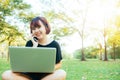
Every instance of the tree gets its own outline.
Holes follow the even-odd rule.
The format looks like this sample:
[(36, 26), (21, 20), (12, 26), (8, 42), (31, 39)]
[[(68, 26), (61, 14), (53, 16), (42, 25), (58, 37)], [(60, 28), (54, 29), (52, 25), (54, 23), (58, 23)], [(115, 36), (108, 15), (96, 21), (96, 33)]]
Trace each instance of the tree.
[[(48, 20), (51, 24), (52, 30), (52, 34), (50, 35), (52, 35), (54, 39), (58, 40), (62, 39), (60, 38), (62, 37), (68, 36), (74, 33), (75, 31), (75, 29), (70, 25), (69, 24), (71, 23), (71, 19), (65, 14), (62, 12), (58, 12), (57, 14), (54, 10), (53, 8), (53, 10), (46, 12), (44, 12), (44, 16), (47, 17)], [(62, 21), (63, 24), (61, 24)]]
[[(23, 41), (25, 40), (24, 37), (23, 33), (19, 31), (17, 24), (16, 26), (16, 21), (20, 22), (19, 21), (21, 20), (22, 21), (26, 20), (20, 16), (21, 12), (24, 12), (25, 14), (25, 9), (26, 11), (29, 7), (30, 9), (30, 5), (27, 4), (22, 1), (24, 0), (0, 0), (0, 34), (1, 40), (0, 38), (0, 43), (8, 41), (7, 42), (8, 46), (10, 46), (12, 42), (13, 42), (17, 41), (15, 40), (21, 37)], [(26, 19), (28, 19), (27, 17)]]
[[(60, 2), (61, 1), (53, 0), (52, 0), (52, 4), (51, 1), (40, 0), (38, 1), (44, 5), (47, 5), (47, 9), (46, 7), (44, 7), (45, 9), (43, 12), (41, 9), (40, 14), (42, 14), (42, 16), (45, 16), (49, 22), (51, 27), (52, 27), (52, 30), (50, 35), (55, 39), (59, 40), (63, 37), (68, 36), (74, 33), (75, 32), (75, 28), (74, 30), (73, 26), (71, 26), (72, 19), (66, 14), (65, 14), (64, 10), (61, 9), (64, 7)], [(58, 7), (60, 7), (56, 9), (55, 6)], [(42, 8), (42, 5), (41, 6)]]
[[(8, 46), (10, 46), (12, 42), (14, 42), (19, 38), (17, 37), (21, 37), (24, 41), (24, 37), (22, 33), (17, 30), (19, 29), (14, 28), (16, 27), (11, 26), (8, 24), (3, 22), (3, 23), (0, 24), (1, 25), (5, 27), (0, 28), (0, 34), (1, 40), (0, 38), (0, 43), (7, 42), (8, 42)], [(7, 53), (7, 59), (9, 59), (9, 53)], [(7, 46), (6, 45), (6, 47), (7, 47)], [(2, 53), (2, 55), (3, 55), (3, 54)]]
[(115, 19), (115, 24), (119, 29), (120, 27), (120, 15), (117, 15)]
[[(6, 30), (10, 30), (8, 29), (12, 30), (16, 30), (15, 36), (16, 34), (17, 33), (21, 33), (14, 27), (17, 27), (14, 22), (14, 25), (11, 25), (11, 21), (12, 22), (16, 19), (18, 19), (18, 21), (21, 17), (17, 15), (19, 14), (26, 9), (30, 8), (30, 5), (25, 4), (22, 0), (0, 0), (0, 28), (1, 32), (0, 33), (3, 33), (1, 34), (0, 35), (4, 35), (4, 33), (7, 37), (6, 32)], [(12, 17), (15, 19), (11, 20), (11, 18), (9, 21), (9, 17), (10, 18)], [(8, 31), (7, 34), (9, 34)], [(13, 33), (12, 33), (13, 35), (15, 34)]]
[[(85, 29), (87, 21), (87, 15), (90, 3), (91, 3), (91, 0), (87, 0), (86, 2), (85, 0), (85, 4), (88, 6), (86, 6), (82, 9), (79, 10), (77, 14), (77, 15), (81, 15), (78, 17), (81, 19), (81, 23), (80, 21), (81, 25), (79, 25), (79, 29), (77, 29), (78, 32), (81, 38), (82, 43), (81, 41), (82, 45), (81, 53), (82, 53), (81, 61), (85, 61), (86, 59), (85, 60), (84, 47), (84, 40), (86, 36), (85, 35)], [(77, 0), (78, 5), (81, 5), (82, 4), (81, 0)], [(76, 11), (75, 10), (75, 12), (76, 12)]]
[[(120, 46), (120, 14), (117, 14), (114, 19), (113, 22), (113, 23), (115, 27), (113, 28), (112, 29), (110, 32), (108, 39), (108, 43), (110, 47), (111, 46), (113, 49), (113, 58), (115, 61), (116, 57), (116, 51), (117, 53), (116, 48)], [(116, 5), (116, 10), (118, 10), (119, 12), (120, 6), (119, 0), (118, 3)]]
[(109, 36), (108, 41), (108, 43), (111, 47), (112, 45), (113, 51), (113, 56), (114, 54), (113, 58), (115, 61), (116, 57), (116, 49), (118, 45), (119, 47), (120, 43), (120, 31), (114, 28), (114, 30), (113, 28)]

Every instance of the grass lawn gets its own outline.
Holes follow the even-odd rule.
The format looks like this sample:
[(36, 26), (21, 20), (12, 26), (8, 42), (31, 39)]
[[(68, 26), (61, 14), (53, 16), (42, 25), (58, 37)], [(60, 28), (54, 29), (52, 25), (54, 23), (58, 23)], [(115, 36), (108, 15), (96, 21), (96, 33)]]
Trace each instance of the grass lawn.
[[(65, 80), (83, 80), (81, 79), (86, 80), (120, 80), (120, 59), (118, 59), (115, 61), (111, 60), (107, 61), (102, 61), (90, 59), (91, 60), (83, 61), (84, 62), (77, 60), (63, 60), (63, 64), (62, 68), (67, 72), (67, 79)], [(0, 76), (2, 72), (8, 69), (10, 69), (9, 61), (8, 63), (6, 60), (7, 59), (0, 59)]]

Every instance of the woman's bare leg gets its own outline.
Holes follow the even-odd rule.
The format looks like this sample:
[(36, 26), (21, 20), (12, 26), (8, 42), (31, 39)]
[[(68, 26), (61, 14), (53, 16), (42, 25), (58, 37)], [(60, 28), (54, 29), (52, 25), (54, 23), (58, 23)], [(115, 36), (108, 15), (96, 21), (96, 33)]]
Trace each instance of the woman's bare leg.
[(15, 73), (10, 70), (6, 71), (2, 74), (2, 80), (30, 80), (28, 77), (19, 73)]
[(64, 70), (60, 69), (58, 71), (57, 69), (54, 73), (47, 76), (42, 79), (43, 80), (65, 80), (66, 76), (66, 72)]

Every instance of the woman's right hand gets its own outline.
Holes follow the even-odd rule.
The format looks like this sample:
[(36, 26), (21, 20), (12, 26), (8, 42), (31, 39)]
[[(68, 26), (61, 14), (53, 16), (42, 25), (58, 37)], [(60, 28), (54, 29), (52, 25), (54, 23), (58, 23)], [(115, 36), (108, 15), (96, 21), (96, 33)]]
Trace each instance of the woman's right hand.
[(35, 40), (34, 36), (32, 34), (31, 36), (31, 40), (33, 44), (33, 47), (37, 47), (38, 45), (38, 40)]

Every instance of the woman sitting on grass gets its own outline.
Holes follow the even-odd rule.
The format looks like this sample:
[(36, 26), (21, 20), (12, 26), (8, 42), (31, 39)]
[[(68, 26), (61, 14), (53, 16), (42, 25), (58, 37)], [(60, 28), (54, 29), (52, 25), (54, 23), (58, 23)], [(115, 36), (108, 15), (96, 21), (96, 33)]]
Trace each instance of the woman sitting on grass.
[[(56, 62), (55, 69), (54, 73), (49, 74), (47, 73), (35, 73), (21, 72), (17, 73), (19, 72), (12, 72), (11, 70), (5, 71), (2, 75), (2, 80), (65, 80), (66, 76), (66, 72), (64, 70), (60, 69), (62, 64), (62, 59), (61, 50), (59, 45), (58, 42), (57, 42), (54, 40), (48, 38), (47, 36), (50, 32), (50, 26), (47, 21), (44, 17), (38, 17), (34, 18), (31, 22), (30, 27), (31, 36), (32, 34), (31, 40), (27, 41), (26, 46), (27, 47), (49, 47), (56, 48)], [(35, 41), (34, 41), (33, 37), (35, 37), (39, 40)]]

